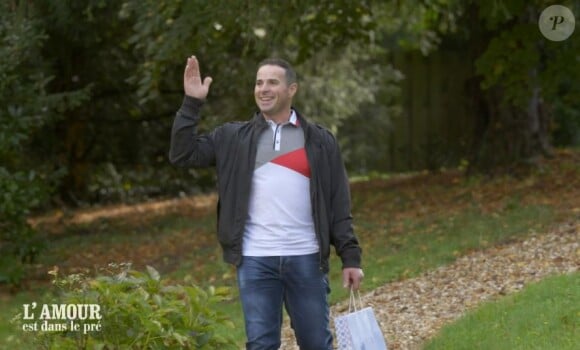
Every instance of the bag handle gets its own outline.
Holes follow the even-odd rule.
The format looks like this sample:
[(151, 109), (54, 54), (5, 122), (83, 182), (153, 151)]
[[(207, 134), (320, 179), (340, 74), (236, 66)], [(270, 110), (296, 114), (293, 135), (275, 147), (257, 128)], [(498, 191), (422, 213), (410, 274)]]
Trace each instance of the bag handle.
[[(359, 290), (354, 291), (352, 287), (350, 288), (349, 303), (349, 312), (350, 314), (354, 308), (355, 312), (361, 309), (362, 309), (362, 301)], [(357, 306), (357, 302), (356, 298), (358, 295), (358, 309)]]

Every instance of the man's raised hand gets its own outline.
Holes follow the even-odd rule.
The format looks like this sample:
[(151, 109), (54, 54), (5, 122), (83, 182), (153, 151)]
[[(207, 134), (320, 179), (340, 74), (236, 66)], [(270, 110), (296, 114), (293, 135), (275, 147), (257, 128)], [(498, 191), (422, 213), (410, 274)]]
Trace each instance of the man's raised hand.
[(186, 95), (199, 99), (205, 99), (207, 96), (212, 81), (212, 77), (206, 77), (202, 82), (200, 74), (199, 66), (199, 62), (195, 56), (192, 56), (187, 59), (187, 63), (184, 74), (184, 90)]

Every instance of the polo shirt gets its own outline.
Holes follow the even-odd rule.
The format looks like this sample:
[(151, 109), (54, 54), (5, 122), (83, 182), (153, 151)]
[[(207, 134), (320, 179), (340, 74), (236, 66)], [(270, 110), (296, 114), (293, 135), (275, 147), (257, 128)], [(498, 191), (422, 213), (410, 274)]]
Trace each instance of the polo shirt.
[(305, 255), (315, 253), (319, 251), (318, 243), (316, 238), (312, 214), (310, 195), (310, 168), (304, 146), (304, 133), (293, 109), (288, 122), (279, 125), (267, 119), (270, 128), (264, 130), (258, 140), (256, 159), (252, 180), (252, 186), (250, 194), (248, 218), (245, 225), (243, 241), (243, 256), (278, 256)]

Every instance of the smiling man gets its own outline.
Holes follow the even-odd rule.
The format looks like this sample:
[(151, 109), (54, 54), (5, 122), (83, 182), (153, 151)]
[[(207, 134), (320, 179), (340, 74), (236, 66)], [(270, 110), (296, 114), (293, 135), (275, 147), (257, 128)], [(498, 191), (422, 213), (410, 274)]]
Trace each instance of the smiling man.
[(175, 119), (172, 131), (169, 157), (172, 164), (182, 167), (216, 167), (218, 180), (218, 238), (223, 250), (224, 260), (236, 266), (239, 291), (244, 315), (248, 349), (278, 350), (281, 343), (282, 307), (286, 308), (299, 345), (302, 350), (321, 350), (332, 349), (332, 337), (329, 325), (329, 307), (327, 297), (330, 290), (328, 280), (330, 246), (333, 245), (342, 262), (344, 288), (358, 289), (363, 276), (361, 268), (361, 249), (353, 231), (348, 180), (337, 142), (329, 131), (308, 121), (291, 105), (298, 88), (297, 75), (289, 63), (280, 59), (266, 59), (258, 65), (254, 94), (259, 111), (247, 122), (226, 123), (207, 134), (197, 134), (201, 109), (212, 82), (212, 78), (201, 79), (197, 57), (191, 56), (187, 61), (184, 76), (185, 97)]

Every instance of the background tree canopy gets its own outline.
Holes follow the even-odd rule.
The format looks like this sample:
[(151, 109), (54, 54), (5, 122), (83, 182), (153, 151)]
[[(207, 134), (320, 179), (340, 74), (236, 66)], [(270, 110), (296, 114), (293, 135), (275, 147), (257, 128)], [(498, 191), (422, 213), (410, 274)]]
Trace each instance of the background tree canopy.
[[(202, 74), (215, 78), (204, 111), (206, 131), (225, 121), (247, 119), (255, 110), (252, 94), (256, 65), (263, 57), (280, 56), (294, 63), (299, 73), (300, 88), (295, 106), (311, 119), (325, 125), (338, 134), (349, 170), (354, 174), (467, 165), (470, 172), (516, 172), (521, 164), (532, 164), (535, 158), (549, 155), (553, 146), (580, 145), (580, 76), (578, 32), (562, 43), (545, 40), (537, 28), (538, 16), (551, 1), (502, 0), (485, 2), (469, 0), (356, 1), (341, 0), (264, 2), (223, 0), (28, 1), (11, 0), (0, 3), (0, 142), (1, 250), (26, 261), (40, 248), (25, 220), (31, 212), (57, 206), (140, 200), (156, 196), (173, 196), (213, 188), (213, 172), (205, 170), (178, 171), (169, 166), (166, 157), (172, 118), (182, 99), (182, 76), (186, 57), (194, 53), (201, 60)], [(561, 3), (579, 14), (579, 0)], [(444, 57), (456, 58), (457, 66)], [(425, 86), (429, 92), (417, 94)]]

